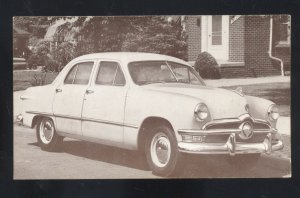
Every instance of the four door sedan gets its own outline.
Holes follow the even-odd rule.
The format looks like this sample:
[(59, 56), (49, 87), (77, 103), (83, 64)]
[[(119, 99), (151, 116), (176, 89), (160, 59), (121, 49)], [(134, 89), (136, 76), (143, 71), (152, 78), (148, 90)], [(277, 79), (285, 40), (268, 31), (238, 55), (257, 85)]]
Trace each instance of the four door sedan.
[(283, 144), (276, 128), (276, 122), (279, 116), (278, 109), (273, 102), (263, 99), (245, 95), (239, 90), (232, 91), (206, 86), (201, 78), (187, 62), (173, 57), (147, 53), (132, 53), (112, 52), (86, 55), (76, 58), (66, 65), (51, 85), (28, 88), (21, 97), (24, 109), (17, 119), (25, 125), (31, 127), (36, 127), (37, 140), (42, 150), (54, 151), (63, 141), (63, 137), (68, 137), (133, 150), (139, 150), (145, 153), (148, 164), (154, 174), (169, 176), (184, 164), (184, 153), (188, 153), (200, 155), (213, 155), (218, 154), (230, 156), (229, 160), (233, 166), (241, 166), (246, 167), (259, 159), (261, 153), (269, 153), (283, 148)]

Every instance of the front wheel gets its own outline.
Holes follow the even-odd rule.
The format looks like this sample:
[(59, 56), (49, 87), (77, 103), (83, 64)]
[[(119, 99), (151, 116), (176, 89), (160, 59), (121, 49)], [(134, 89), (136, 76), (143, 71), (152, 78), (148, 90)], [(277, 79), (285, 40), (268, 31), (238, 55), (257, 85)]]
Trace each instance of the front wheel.
[(159, 126), (153, 128), (151, 132), (148, 136), (146, 140), (145, 149), (146, 158), (149, 165), (154, 174), (162, 176), (169, 176), (176, 172), (182, 164), (182, 154), (178, 151), (177, 146), (177, 141), (175, 136), (173, 132), (169, 127), (163, 126)]
[(38, 143), (42, 150), (53, 151), (57, 150), (63, 141), (63, 137), (58, 135), (56, 132), (54, 124), (51, 118), (42, 118), (39, 123), (36, 130), (37, 139)]

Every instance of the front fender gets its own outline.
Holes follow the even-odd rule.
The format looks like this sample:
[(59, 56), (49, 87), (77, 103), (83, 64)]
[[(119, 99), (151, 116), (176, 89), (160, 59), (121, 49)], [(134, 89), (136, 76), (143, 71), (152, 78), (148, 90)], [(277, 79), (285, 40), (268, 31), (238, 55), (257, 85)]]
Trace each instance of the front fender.
[(261, 98), (256, 97), (252, 96), (245, 96), (246, 99), (248, 104), (249, 104), (250, 109), (249, 111), (250, 115), (256, 119), (260, 119), (268, 121), (274, 129), (276, 126), (276, 121), (270, 121), (269, 117), (268, 116), (268, 109), (272, 104), (276, 104), (272, 102), (272, 101)]
[[(171, 124), (175, 132), (177, 138), (180, 140), (182, 137), (177, 134), (178, 129), (198, 129), (202, 127), (205, 123), (196, 121), (194, 117), (194, 109), (197, 104), (204, 101), (197, 98), (189, 96), (163, 92), (158, 94), (157, 92), (149, 90), (145, 90), (137, 88), (129, 91), (126, 101), (125, 114), (125, 123), (129, 123), (134, 125), (140, 127), (142, 123), (146, 118), (151, 117), (157, 117), (162, 118), (168, 120)], [(210, 117), (206, 120), (210, 122)]]

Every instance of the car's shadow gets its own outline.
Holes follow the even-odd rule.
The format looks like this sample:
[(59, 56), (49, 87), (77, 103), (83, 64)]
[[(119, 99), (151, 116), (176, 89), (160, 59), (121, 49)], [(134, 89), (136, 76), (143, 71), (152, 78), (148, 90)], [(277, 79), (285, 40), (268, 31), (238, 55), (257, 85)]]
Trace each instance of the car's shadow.
[[(140, 152), (127, 150), (109, 146), (88, 142), (76, 140), (64, 140), (64, 141), (60, 148), (58, 152), (62, 152), (81, 157), (86, 158), (97, 161), (128, 167), (141, 170), (149, 170), (145, 157)], [(37, 145), (37, 142), (30, 145)]]
[[(171, 177), (178, 178), (258, 178), (281, 177), (290, 174), (290, 161), (286, 159), (263, 155), (261, 159), (253, 169), (244, 169), (236, 170), (226, 162), (226, 157), (216, 156), (208, 156), (186, 155), (184, 159), (184, 168)], [(60, 150), (62, 152), (81, 157), (103, 162), (132, 168), (146, 171), (150, 171), (143, 153), (135, 151), (131, 151), (103, 145), (81, 141), (73, 140), (64, 141), (64, 142)], [(37, 146), (36, 142), (29, 144)]]

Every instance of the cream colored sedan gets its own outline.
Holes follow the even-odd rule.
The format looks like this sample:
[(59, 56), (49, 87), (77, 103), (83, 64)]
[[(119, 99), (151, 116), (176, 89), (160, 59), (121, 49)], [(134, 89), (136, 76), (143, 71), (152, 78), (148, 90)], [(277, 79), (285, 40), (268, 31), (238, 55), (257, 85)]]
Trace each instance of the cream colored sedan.
[(19, 121), (28, 127), (36, 127), (38, 143), (43, 150), (51, 151), (57, 149), (62, 143), (64, 137), (68, 137), (112, 146), (144, 152), (149, 166), (155, 175), (169, 176), (184, 164), (184, 153), (203, 155), (229, 155), (228, 159), (234, 167), (242, 166), (244, 168), (258, 160), (261, 153), (267, 153), (284, 148), (281, 139), (275, 127), (279, 116), (278, 109), (273, 102), (263, 99), (244, 95), (241, 90), (230, 91), (206, 86), (201, 78), (187, 62), (170, 56), (146, 53), (131, 53), (113, 52), (84, 55), (76, 58), (66, 65), (51, 85), (28, 88), (25, 94), (21, 96), (23, 111), (18, 117)]

